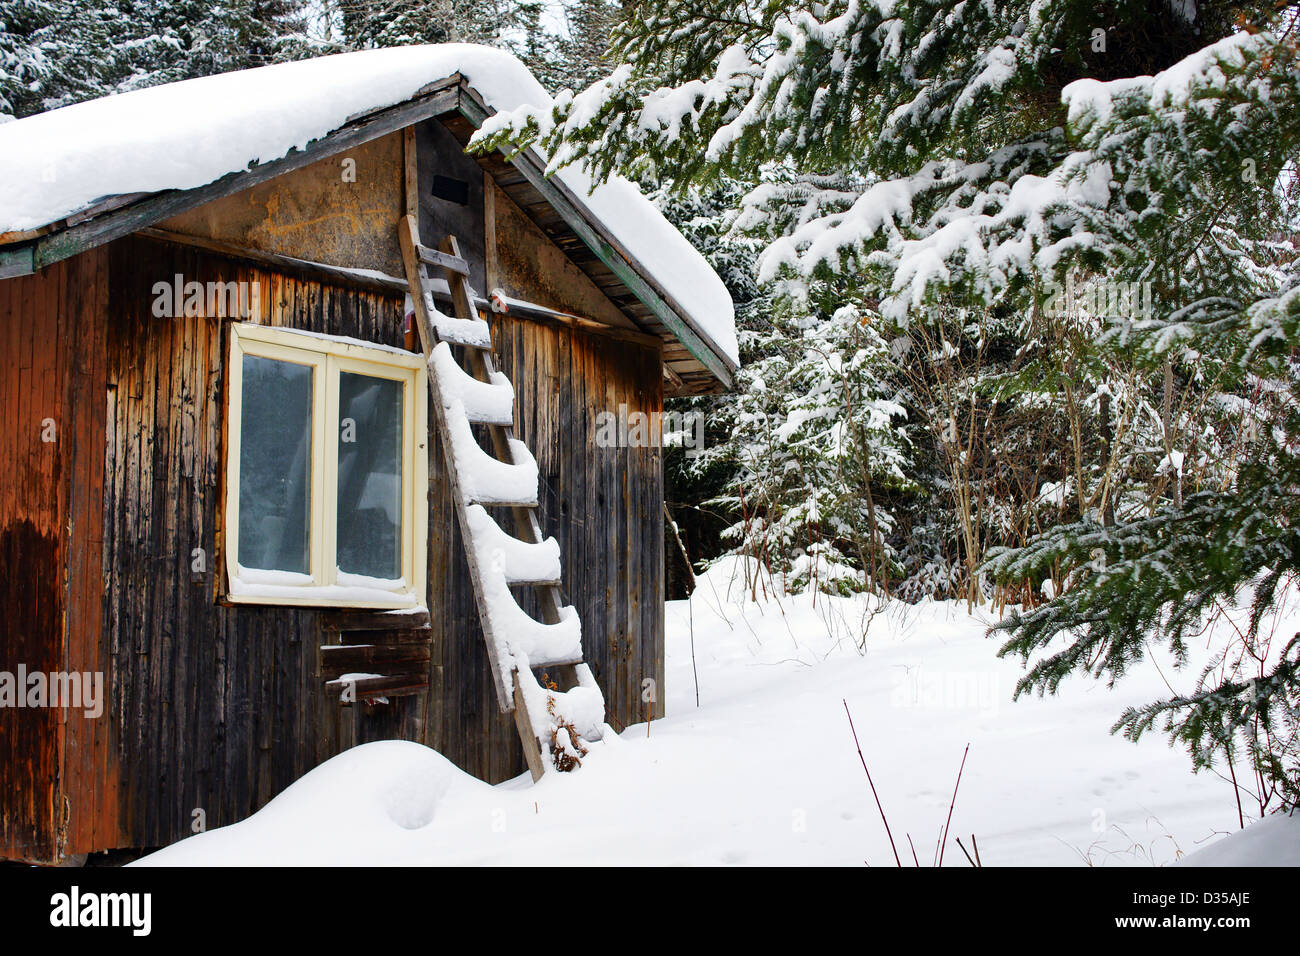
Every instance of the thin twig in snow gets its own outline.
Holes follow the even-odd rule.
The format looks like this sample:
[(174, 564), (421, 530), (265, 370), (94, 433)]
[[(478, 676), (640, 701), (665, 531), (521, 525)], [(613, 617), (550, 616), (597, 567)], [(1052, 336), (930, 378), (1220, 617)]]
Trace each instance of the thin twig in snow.
[(942, 867), (943, 851), (943, 845), (946, 844), (946, 839), (956, 797), (970, 744), (968, 743), (966, 746), (954, 789), (954, 791), (947, 818), (943, 831), (943, 835), (939, 855), (938, 865)]
[(976, 867), (977, 865), (965, 848), (961, 843), (959, 836), (956, 840), (957, 844), (972, 867)]
[(688, 615), (692, 666), (694, 682), (696, 706), (700, 707), (698, 672), (696, 662), (694, 629), (693, 622), (693, 592), (692, 595), (688, 595)]
[(901, 862), (882, 805), (866, 764), (847, 703), (846, 699), (842, 699), (848, 718), (858, 754), (881, 816), (896, 860), (896, 864), (901, 868)]

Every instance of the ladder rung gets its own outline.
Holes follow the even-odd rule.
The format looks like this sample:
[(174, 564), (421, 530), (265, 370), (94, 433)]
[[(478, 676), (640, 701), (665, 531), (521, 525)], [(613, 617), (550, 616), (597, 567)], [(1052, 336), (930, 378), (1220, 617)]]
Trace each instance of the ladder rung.
[(466, 417), (472, 424), (508, 427), (513, 425), (513, 414), (496, 414), (492, 411), (477, 409), (473, 411), (466, 411)]
[(480, 318), (464, 319), (447, 316), (432, 308), (432, 297), (427, 291), (430, 317), (439, 340), (453, 344), (491, 352), (492, 346), (490, 326)]
[(416, 246), (419, 258), (423, 263), (443, 268), (462, 276), (469, 277), (469, 265), (463, 258), (421, 245)]
[(538, 506), (538, 502), (535, 498), (530, 501), (489, 500), (481, 497), (466, 495), (466, 505), (476, 504), (486, 507), (517, 508), (534, 509)]
[[(451, 344), (488, 351), (492, 348), (490, 338), (485, 339), (475, 330), (463, 327), (450, 327), (438, 322), (437, 329), (439, 340)], [(467, 320), (454, 320), (458, 322)]]
[(559, 587), (562, 582), (558, 579), (521, 580), (515, 579), (508, 582), (511, 587)]
[(536, 661), (529, 660), (529, 670), (536, 671), (548, 668), (553, 668), (567, 666), (572, 666), (584, 663), (584, 657), (580, 654), (575, 657), (568, 655), (552, 660), (544, 659), (540, 661)]
[(466, 372), (453, 357), (448, 343), (439, 343), (430, 353), (429, 366), (434, 372), (444, 406), (448, 405), (454, 398), (459, 400), (469, 421), (474, 424), (512, 426), (514, 419), (514, 391), (509, 379), (497, 371), (493, 373), (489, 382), (478, 379)]
[(448, 456), (449, 467), (457, 474), (459, 490), (466, 505), (504, 506), (518, 508), (536, 508), (538, 499), (539, 477), (536, 462), (524, 443), (514, 439), (507, 439), (509, 462), (498, 458), (479, 445), (458, 400), (451, 409), (443, 408), (448, 427), (448, 439), (452, 443)]
[[(559, 545), (554, 538), (531, 542), (511, 536), (480, 506), (471, 506), (466, 510), (465, 539), (477, 557), (481, 576), (488, 574), (501, 576), (508, 586), (525, 586), (558, 588), (562, 574)], [(561, 604), (556, 590), (556, 607)]]

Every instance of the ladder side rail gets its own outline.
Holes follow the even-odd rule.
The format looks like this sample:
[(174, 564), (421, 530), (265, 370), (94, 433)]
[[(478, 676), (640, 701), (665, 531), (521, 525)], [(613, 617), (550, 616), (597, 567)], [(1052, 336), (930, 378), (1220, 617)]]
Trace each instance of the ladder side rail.
[[(475, 550), (468, 541), (464, 548), (482, 629), (485, 637), (499, 705), (502, 712), (508, 712), (516, 706), (513, 688), (507, 684), (482, 586), (482, 577)], [(455, 464), (452, 440), (434, 368), (430, 365), (429, 374), (434, 419), (443, 453), (449, 487), (462, 535), (467, 535), (469, 526), (465, 502)], [(414, 253), (418, 234), (413, 216), (407, 215), (399, 235), (408, 282), (412, 290), (423, 292), (425, 285), (422, 265)], [(413, 294), (417, 330), (426, 360), (437, 343), (432, 321), (426, 310), (423, 294)]]
[[(475, 318), (478, 314), (473, 305), (474, 298), (466, 277), (449, 268), (444, 268), (458, 318)], [(512, 509), (518, 537), (529, 543), (539, 543), (544, 539), (535, 508), (517, 507)], [(541, 603), (544, 622), (548, 624), (558, 623), (563, 602), (558, 588), (553, 585), (542, 585), (538, 587), (542, 597)], [(482, 381), (491, 381), (496, 370), (490, 353), (477, 349), (467, 349), (472, 373)], [(511, 426), (487, 425), (497, 457), (504, 461), (511, 461), (509, 442), (515, 438)], [(456, 237), (448, 236), (442, 244), (443, 251), (453, 257), (461, 258)]]

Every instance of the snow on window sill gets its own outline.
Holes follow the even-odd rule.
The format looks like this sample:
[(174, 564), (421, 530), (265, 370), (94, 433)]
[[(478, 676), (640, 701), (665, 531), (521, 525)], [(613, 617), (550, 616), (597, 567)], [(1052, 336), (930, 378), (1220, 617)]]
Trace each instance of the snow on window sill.
[(339, 571), (336, 575), (337, 583), (329, 585), (314, 585), (311, 575), (293, 572), (245, 568), (241, 564), (230, 580), (227, 597), (235, 603), (248, 603), (334, 607), (371, 608), (412, 613), (423, 609), (422, 597), (411, 592), (405, 579), (381, 579)]

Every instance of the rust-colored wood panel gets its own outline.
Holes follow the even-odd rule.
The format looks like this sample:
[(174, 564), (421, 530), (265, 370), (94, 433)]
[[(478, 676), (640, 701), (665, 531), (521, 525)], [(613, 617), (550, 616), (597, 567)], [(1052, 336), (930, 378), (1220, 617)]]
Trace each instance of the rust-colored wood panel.
[(100, 687), (99, 713), (88, 716), (83, 709), (69, 709), (62, 714), (65, 725), (62, 771), (68, 826), (63, 852), (74, 855), (102, 846), (117, 846), (116, 809), (117, 783), (109, 692), (109, 656), (102, 627), (103, 557), (103, 506), (106, 414), (105, 345), (108, 275), (107, 250), (101, 248), (68, 261), (67, 300), (62, 318), (67, 327), (66, 346), (69, 369), (65, 398), (70, 414), (66, 429), (69, 497), (68, 516), (66, 643), (64, 670), (94, 675)]
[[(25, 277), (0, 282), (0, 411), (6, 423), (0, 434), (0, 624), (0, 670), (8, 675), (101, 670), (98, 591), (102, 454), (102, 320), (105, 276), (103, 251), (92, 251)], [(103, 724), (84, 715), (84, 708), (0, 707), (0, 856), (52, 863), (76, 848), (92, 821), (72, 817), (72, 802), (82, 803), (111, 777)]]
[[(12, 675), (21, 667), (41, 671), (56, 669), (61, 651), (59, 617), (61, 607), (56, 580), (60, 557), (57, 499), (52, 493), (58, 477), (42, 466), (38, 451), (42, 418), (32, 418), (37, 411), (57, 412), (57, 395), (33, 391), (43, 367), (57, 367), (57, 339), (51, 335), (36, 344), (35, 331), (48, 316), (45, 290), (61, 279), (62, 269), (55, 267), (34, 276), (0, 282), (7, 299), (0, 306), (9, 335), (0, 362), (0, 390), (7, 420), (0, 460), (0, 595), (7, 613), (0, 620), (0, 669)], [(57, 757), (56, 727), (51, 712), (8, 708), (0, 712), (0, 838), (9, 856), (51, 858), (54, 852)], [(26, 499), (44, 486), (44, 494)]]

